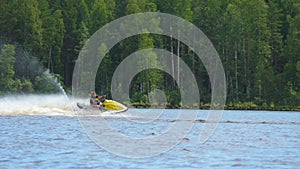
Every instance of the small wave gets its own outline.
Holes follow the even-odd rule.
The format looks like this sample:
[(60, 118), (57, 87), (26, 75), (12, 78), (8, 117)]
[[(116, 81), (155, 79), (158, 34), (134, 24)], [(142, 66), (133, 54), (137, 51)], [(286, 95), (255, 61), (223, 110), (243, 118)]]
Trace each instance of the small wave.
[[(192, 120), (174, 119), (161, 119), (157, 118), (159, 119), (150, 119), (156, 122), (167, 122), (171, 123), (182, 122), (201, 123), (216, 123), (233, 124), (241, 124), (258, 125), (295, 125), (300, 125), (300, 122), (290, 121), (285, 121), (281, 122), (277, 121), (236, 121), (226, 120), (216, 121), (212, 121), (201, 119)], [(137, 121), (145, 121), (150, 120), (146, 117), (138, 117), (132, 116), (131, 118)]]
[(231, 124), (229, 123), (240, 124), (267, 124), (282, 125), (289, 124), (300, 125), (300, 122), (284, 122), (268, 121), (257, 121), (259, 122), (253, 121), (234, 121), (228, 120), (222, 121), (216, 122), (218, 121), (209, 121), (200, 119), (198, 120), (193, 121), (196, 123), (224, 123)]

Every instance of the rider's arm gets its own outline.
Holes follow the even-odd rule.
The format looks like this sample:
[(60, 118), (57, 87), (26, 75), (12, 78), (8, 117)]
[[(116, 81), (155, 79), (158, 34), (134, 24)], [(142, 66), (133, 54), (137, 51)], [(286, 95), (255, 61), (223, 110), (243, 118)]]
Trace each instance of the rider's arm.
[(91, 98), (90, 100), (90, 104), (93, 105), (95, 105), (95, 103), (94, 99)]

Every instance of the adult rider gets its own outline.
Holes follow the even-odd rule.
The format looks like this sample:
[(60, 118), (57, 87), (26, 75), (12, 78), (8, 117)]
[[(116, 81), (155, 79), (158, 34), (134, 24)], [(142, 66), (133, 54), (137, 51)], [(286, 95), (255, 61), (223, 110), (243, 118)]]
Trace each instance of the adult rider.
[(104, 110), (102, 102), (105, 100), (106, 95), (98, 96), (97, 96), (96, 92), (92, 92), (91, 94), (90, 103), (91, 106), (96, 107), (100, 110), (102, 111)]

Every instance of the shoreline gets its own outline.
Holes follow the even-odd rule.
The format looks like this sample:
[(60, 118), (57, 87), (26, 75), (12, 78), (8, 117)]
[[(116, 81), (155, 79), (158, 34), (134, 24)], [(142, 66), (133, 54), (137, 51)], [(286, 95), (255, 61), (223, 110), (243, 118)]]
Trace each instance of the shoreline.
[[(300, 107), (286, 106), (276, 106), (272, 107), (258, 106), (231, 106), (225, 105), (224, 108), (224, 110), (244, 110), (263, 111), (291, 111), (300, 112)], [(204, 110), (208, 110), (212, 107), (209, 105), (200, 105), (199, 107), (195, 106), (187, 107), (178, 106), (168, 105), (170, 104), (164, 105), (159, 105), (155, 104), (153, 105), (142, 103), (134, 103), (130, 104), (127, 104), (127, 107), (142, 108), (159, 108), (174, 109), (178, 109), (182, 108), (187, 109), (197, 109)], [(218, 109), (218, 105), (217, 107), (216, 105), (215, 109)], [(221, 110), (222, 108), (219, 107)]]

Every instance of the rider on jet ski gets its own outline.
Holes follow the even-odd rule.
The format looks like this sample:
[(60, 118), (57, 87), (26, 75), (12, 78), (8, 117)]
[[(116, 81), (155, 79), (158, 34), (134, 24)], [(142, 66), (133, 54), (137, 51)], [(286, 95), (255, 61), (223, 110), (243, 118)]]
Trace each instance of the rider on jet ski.
[(98, 96), (97, 96), (96, 92), (92, 92), (91, 94), (90, 103), (91, 106), (94, 106), (100, 109), (100, 110), (104, 110), (102, 102), (104, 102), (106, 95)]

